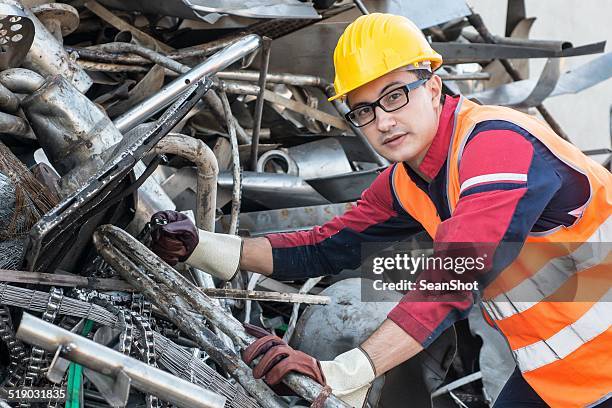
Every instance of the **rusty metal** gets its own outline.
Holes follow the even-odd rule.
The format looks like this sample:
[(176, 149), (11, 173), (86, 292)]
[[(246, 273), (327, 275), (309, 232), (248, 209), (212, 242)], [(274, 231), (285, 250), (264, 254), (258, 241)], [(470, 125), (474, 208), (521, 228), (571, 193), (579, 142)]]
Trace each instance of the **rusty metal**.
[(240, 162), (236, 132), (236, 122), (234, 117), (233, 117), (227, 96), (225, 92), (221, 92), (221, 99), (226, 119), (228, 132), (230, 136), (232, 163), (232, 192), (231, 219), (228, 231), (229, 234), (234, 235), (237, 233), (238, 225), (238, 218), (240, 210), (241, 197), (242, 193), (242, 175), (240, 167)]
[[(187, 315), (176, 303), (178, 299), (182, 300), (229, 336), (239, 348), (244, 349), (256, 339), (247, 333), (241, 323), (215, 303), (211, 299), (196, 288), (193, 284), (162, 261), (157, 256), (128, 234), (113, 226), (107, 225), (99, 228), (95, 235), (96, 245), (99, 251), (112, 266), (121, 271), (122, 275), (134, 285), (139, 287), (148, 298), (169, 314), (175, 323), (184, 330), (195, 331), (191, 328), (187, 328), (184, 320)], [(322, 386), (306, 376), (291, 373), (284, 377), (283, 382), (300, 395), (311, 402), (322, 392)], [(335, 397), (331, 395), (325, 402), (325, 407), (346, 407), (347, 405)], [(260, 400), (261, 396), (254, 395), (262, 405), (269, 406), (266, 400), (266, 405)], [(171, 296), (167, 294), (168, 290), (179, 296)], [(248, 390), (249, 383), (240, 383)], [(165, 298), (165, 303), (159, 300)], [(242, 360), (238, 359), (243, 366)], [(174, 303), (174, 308), (170, 307)]]
[(198, 170), (196, 200), (197, 204), (196, 211), (196, 225), (201, 229), (214, 232), (214, 228), (216, 208), (218, 166), (216, 157), (210, 148), (202, 141), (185, 135), (177, 134), (170, 134), (160, 141), (154, 148), (152, 152), (159, 154), (172, 154), (187, 159), (196, 165)]
[[(177, 296), (174, 288), (159, 284), (149, 276), (153, 274), (156, 268), (170, 268), (154, 254), (128, 234), (113, 226), (107, 225), (99, 228), (94, 235), (94, 243), (98, 251), (110, 265), (118, 271), (123, 277), (140, 291), (154, 304), (167, 315), (169, 319), (196, 342), (218, 364), (241, 384), (263, 407), (278, 408), (284, 406), (275, 394), (260, 380), (254, 379), (248, 366), (213, 333), (198, 316), (192, 313), (189, 306), (181, 296)], [(207, 296), (202, 294), (216, 313), (220, 319), (233, 319)], [(197, 291), (195, 287), (189, 282), (190, 287)], [(218, 327), (219, 321), (214, 321)], [(188, 282), (184, 279), (181, 284)]]

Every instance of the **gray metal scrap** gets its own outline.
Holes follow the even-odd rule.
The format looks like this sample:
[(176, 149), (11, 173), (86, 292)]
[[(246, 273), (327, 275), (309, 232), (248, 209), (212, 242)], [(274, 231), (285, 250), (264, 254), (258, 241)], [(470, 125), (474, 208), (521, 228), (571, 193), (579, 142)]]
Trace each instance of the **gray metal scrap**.
[(208, 75), (213, 74), (254, 51), (259, 47), (261, 39), (255, 35), (249, 35), (223, 49), (193, 68), (187, 71), (182, 75), (169, 84), (163, 87), (159, 92), (133, 107), (114, 121), (115, 125), (120, 131), (124, 132), (131, 129), (148, 118), (173, 101), (176, 97), (193, 83)]
[(2, 0), (2, 3), (19, 8), (25, 16), (33, 22), (34, 26), (34, 39), (22, 65), (26, 68), (30, 69), (44, 75), (61, 75), (68, 79), (80, 92), (86, 92), (92, 84), (92, 80), (85, 72), (68, 54), (57, 40), (31, 11), (18, 0)]
[(37, 318), (24, 312), (17, 333), (17, 338), (51, 352), (56, 352), (55, 361), (61, 356), (96, 371), (115, 378), (115, 392), (122, 393), (126, 398), (131, 384), (136, 388), (144, 392), (152, 394), (180, 407), (189, 408), (193, 407), (206, 408), (223, 408), (226, 398), (189, 382), (176, 377), (166, 372), (131, 358), (119, 352), (94, 342), (84, 337), (66, 330)]
[[(188, 305), (182, 298), (174, 293), (175, 289), (160, 285), (148, 275), (153, 273), (153, 269), (169, 267), (154, 254), (128, 234), (113, 226), (107, 225), (98, 229), (94, 235), (94, 243), (101, 256), (127, 280), (140, 291), (168, 316), (172, 322), (188, 335), (218, 364), (238, 381), (263, 407), (278, 408), (283, 406), (276, 395), (262, 382), (254, 379), (247, 365), (213, 333), (208, 328), (199, 316), (190, 311)], [(233, 320), (220, 306), (204, 295), (208, 303), (219, 318), (214, 321), (218, 327), (219, 320)]]
[[(196, 288), (193, 284), (162, 261), (142, 244), (120, 229), (110, 225), (99, 227), (94, 236), (94, 241), (101, 255), (128, 280), (146, 295), (153, 302), (168, 314), (176, 325), (199, 340), (203, 335), (201, 331), (195, 329), (193, 319), (177, 301), (184, 302), (229, 336), (239, 348), (244, 349), (256, 339), (247, 333), (240, 322)], [(301, 396), (310, 401), (315, 400), (322, 390), (322, 386), (306, 376), (290, 373), (284, 377), (283, 382)], [(222, 360), (216, 363), (227, 365), (230, 361), (235, 374), (246, 374), (239, 367), (246, 366), (239, 357), (230, 360), (231, 356), (219, 356), (217, 350), (212, 350), (211, 357)], [(346, 407), (347, 405), (331, 394), (322, 405), (326, 407)], [(237, 378), (247, 390), (253, 390), (254, 386), (252, 376)], [(268, 400), (262, 394), (254, 395), (263, 406), (278, 406), (278, 404)], [(260, 387), (256, 393), (268, 393), (266, 388)], [(173, 292), (177, 295), (168, 294)]]

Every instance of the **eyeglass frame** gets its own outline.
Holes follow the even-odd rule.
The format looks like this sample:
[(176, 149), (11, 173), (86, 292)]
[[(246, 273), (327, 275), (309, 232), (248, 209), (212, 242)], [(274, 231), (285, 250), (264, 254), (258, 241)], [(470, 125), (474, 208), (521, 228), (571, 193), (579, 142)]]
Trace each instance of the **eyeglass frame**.
[[(384, 111), (388, 113), (396, 111), (406, 106), (410, 102), (409, 95), (410, 91), (418, 88), (426, 83), (431, 78), (423, 78), (390, 90), (381, 96), (375, 101), (370, 103), (363, 104), (351, 110), (344, 115), (345, 119), (355, 127), (363, 127), (375, 121), (376, 119), (376, 107), (380, 107)], [(406, 98), (406, 103), (400, 106), (390, 110), (385, 109), (380, 103), (381, 100), (393, 92), (401, 89), (404, 91)], [(370, 121), (360, 125), (356, 124), (353, 120), (350, 119), (349, 115), (354, 112), (358, 110), (368, 106), (372, 108), (372, 111), (374, 115)]]

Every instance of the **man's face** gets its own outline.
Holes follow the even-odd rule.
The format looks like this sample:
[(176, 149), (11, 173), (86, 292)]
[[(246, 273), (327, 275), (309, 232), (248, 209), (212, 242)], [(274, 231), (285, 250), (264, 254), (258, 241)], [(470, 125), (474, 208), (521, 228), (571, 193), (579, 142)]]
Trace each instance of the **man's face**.
[[(379, 105), (375, 109), (376, 120), (360, 128), (370, 143), (379, 154), (393, 162), (406, 162), (417, 167), (425, 155), (437, 131), (440, 105), (441, 82), (438, 76), (434, 76), (420, 87), (409, 91), (409, 104), (393, 112), (385, 112)], [(416, 75), (412, 72), (400, 69), (391, 72), (352, 91), (348, 95), (348, 105), (353, 109), (363, 103), (369, 103), (373, 102), (390, 91), (417, 80)]]

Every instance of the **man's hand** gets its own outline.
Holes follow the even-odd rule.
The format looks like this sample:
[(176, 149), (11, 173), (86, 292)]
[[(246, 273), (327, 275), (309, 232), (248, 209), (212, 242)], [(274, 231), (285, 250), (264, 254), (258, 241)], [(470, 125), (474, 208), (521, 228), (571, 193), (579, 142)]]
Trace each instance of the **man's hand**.
[(279, 337), (265, 333), (262, 329), (255, 331), (251, 325), (245, 325), (247, 332), (260, 338), (247, 347), (243, 353), (243, 359), (249, 366), (256, 357), (263, 356), (253, 370), (254, 378), (262, 378), (270, 385), (278, 384), (286, 374), (292, 371), (308, 376), (323, 386), (329, 386), (334, 394), (353, 407), (363, 407), (371, 384), (375, 377), (374, 369), (368, 357), (363, 350), (356, 348), (340, 355), (331, 361), (320, 361), (300, 351), (295, 350), (282, 341)]
[(199, 242), (198, 231), (196, 227), (186, 215), (175, 211), (168, 210), (155, 213), (151, 219), (151, 223), (155, 226), (152, 230), (151, 235), (151, 250), (154, 252), (167, 263), (172, 266), (179, 262), (183, 262), (188, 259), (195, 249)]
[(259, 339), (252, 344), (244, 351), (243, 358), (247, 364), (251, 364), (254, 359), (263, 355), (262, 359), (253, 370), (253, 374), (256, 379), (264, 378), (265, 382), (270, 385), (275, 385), (279, 383), (286, 374), (292, 371), (308, 376), (322, 385), (325, 385), (325, 379), (320, 367), (319, 361), (312, 357), (300, 351), (295, 350), (282, 341), (280, 338), (274, 335), (269, 335)]

